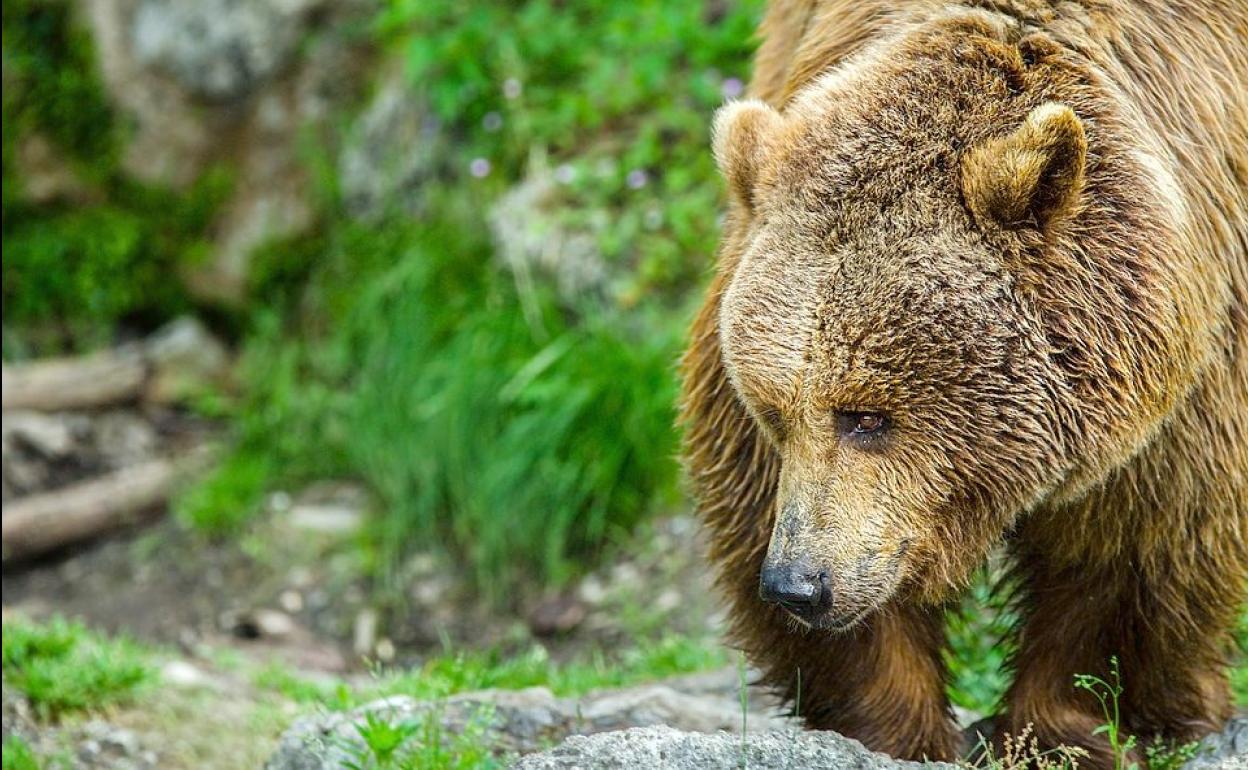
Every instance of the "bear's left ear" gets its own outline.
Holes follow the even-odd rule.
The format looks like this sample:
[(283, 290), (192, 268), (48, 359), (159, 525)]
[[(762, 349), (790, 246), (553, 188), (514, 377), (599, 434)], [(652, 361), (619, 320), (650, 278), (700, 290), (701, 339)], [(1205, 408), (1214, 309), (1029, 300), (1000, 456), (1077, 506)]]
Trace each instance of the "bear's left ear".
[(758, 173), (781, 126), (782, 118), (776, 110), (761, 100), (751, 99), (733, 102), (719, 109), (715, 116), (712, 131), (712, 142), (715, 158), (732, 194), (748, 209), (753, 209)]
[(1083, 124), (1069, 107), (1058, 103), (1047, 103), (1032, 110), (1020, 127), (1007, 136), (986, 141), (968, 152), (962, 161), (962, 185), (964, 197), (973, 214), (982, 225), (991, 220), (1004, 227), (1032, 225), (1043, 228), (1053, 221), (1070, 213), (1077, 205), (1083, 188), (1087, 146)]

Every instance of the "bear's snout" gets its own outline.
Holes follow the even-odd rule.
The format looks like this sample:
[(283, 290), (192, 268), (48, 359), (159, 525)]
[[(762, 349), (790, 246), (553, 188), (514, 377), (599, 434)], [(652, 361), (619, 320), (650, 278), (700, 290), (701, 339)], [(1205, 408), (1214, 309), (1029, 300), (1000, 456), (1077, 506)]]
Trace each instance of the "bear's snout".
[(802, 619), (809, 620), (827, 611), (832, 603), (827, 572), (815, 569), (801, 562), (764, 564), (760, 577), (760, 596), (764, 601), (778, 604), (786, 610)]

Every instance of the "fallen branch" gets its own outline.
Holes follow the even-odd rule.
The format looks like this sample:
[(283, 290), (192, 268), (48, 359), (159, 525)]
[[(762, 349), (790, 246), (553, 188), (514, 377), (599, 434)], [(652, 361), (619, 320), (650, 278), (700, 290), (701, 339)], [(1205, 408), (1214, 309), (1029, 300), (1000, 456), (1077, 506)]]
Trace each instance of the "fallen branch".
[(132, 350), (117, 350), (98, 353), (84, 357), (54, 359), (23, 364), (5, 365), (2, 370), (3, 388), (2, 405), (3, 411), (18, 410), (53, 411), (101, 406), (136, 400), (142, 393), (148, 374), (148, 366), (142, 355)]
[(54, 491), (12, 500), (4, 505), (2, 528), (2, 558), (4, 564), (41, 555), (77, 542), (85, 541), (158, 516), (179, 480), (205, 464), (209, 453), (201, 449), (175, 460), (161, 459), (130, 466), (97, 478)]
[(189, 316), (165, 325), (143, 341), (89, 355), (4, 365), (2, 408), (4, 412), (23, 410), (50, 412), (101, 407), (141, 400), (163, 403), (175, 402), (208, 386), (222, 385), (228, 378), (229, 352), (202, 324)]

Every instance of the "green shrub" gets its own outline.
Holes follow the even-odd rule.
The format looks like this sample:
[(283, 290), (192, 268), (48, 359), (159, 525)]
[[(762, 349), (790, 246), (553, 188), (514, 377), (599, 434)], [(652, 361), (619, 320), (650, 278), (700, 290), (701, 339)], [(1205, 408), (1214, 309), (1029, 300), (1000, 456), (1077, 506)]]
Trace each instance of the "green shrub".
[(40, 718), (55, 718), (66, 713), (97, 708), (126, 699), (150, 679), (152, 672), (142, 651), (124, 639), (107, 639), (90, 631), (82, 624), (57, 618), (41, 624), (13, 617), (5, 622), (2, 647), (4, 676), (7, 683), (24, 693)]

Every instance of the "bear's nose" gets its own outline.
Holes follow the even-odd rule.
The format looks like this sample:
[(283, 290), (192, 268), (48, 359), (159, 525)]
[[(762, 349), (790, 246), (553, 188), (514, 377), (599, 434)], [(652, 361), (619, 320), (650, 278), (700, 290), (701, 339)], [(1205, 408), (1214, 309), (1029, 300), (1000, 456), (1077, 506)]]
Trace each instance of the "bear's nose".
[(826, 573), (811, 569), (806, 565), (799, 563), (764, 565), (760, 578), (760, 596), (765, 601), (779, 604), (798, 614), (809, 614), (825, 608), (830, 602), (830, 593), (827, 589)]

